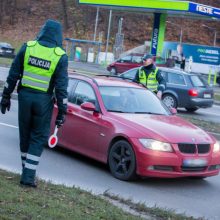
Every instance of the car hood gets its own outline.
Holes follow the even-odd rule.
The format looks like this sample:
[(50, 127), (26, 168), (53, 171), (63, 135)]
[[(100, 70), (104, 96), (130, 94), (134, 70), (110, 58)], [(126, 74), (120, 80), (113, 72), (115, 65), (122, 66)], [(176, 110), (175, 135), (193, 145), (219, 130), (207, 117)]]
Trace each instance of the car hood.
[(144, 137), (149, 138), (155, 139), (172, 143), (208, 143), (212, 143), (213, 141), (212, 137), (206, 132), (200, 128), (180, 117), (171, 115), (167, 116), (163, 115), (135, 114), (120, 114), (116, 113), (118, 117), (120, 117), (124, 122), (129, 120), (130, 127), (134, 128), (139, 131), (139, 137), (136, 138)]

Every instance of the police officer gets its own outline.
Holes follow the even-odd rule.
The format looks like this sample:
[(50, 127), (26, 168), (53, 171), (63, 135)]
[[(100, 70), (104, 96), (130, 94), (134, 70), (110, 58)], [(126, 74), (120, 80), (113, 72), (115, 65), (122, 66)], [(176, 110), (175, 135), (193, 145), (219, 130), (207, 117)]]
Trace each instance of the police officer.
[(166, 87), (166, 83), (162, 75), (160, 70), (154, 65), (153, 60), (153, 56), (150, 54), (146, 54), (143, 58), (143, 66), (142, 66), (137, 70), (134, 81), (139, 82), (147, 86), (147, 88), (153, 92), (155, 92), (160, 99), (162, 98), (162, 93), (165, 89)]
[(35, 177), (36, 173), (36, 169), (38, 164), (44, 147), (47, 143), (48, 137), (50, 133), (50, 124), (52, 115), (54, 100), (53, 94), (55, 89), (55, 95), (57, 100), (58, 112), (55, 123), (58, 127), (62, 126), (65, 120), (65, 116), (67, 107), (67, 94), (68, 76), (67, 72), (68, 62), (68, 58), (65, 52), (62, 48), (62, 27), (59, 22), (52, 20), (47, 20), (34, 41), (29, 41), (23, 45), (12, 63), (5, 85), (1, 101), (1, 111), (3, 115), (10, 110), (11, 101), (10, 103), (11, 94), (15, 88), (17, 81), (19, 81), (18, 90), (18, 112), (19, 124), (20, 146), (22, 166), (22, 173), (20, 183), (22, 186), (36, 187)]

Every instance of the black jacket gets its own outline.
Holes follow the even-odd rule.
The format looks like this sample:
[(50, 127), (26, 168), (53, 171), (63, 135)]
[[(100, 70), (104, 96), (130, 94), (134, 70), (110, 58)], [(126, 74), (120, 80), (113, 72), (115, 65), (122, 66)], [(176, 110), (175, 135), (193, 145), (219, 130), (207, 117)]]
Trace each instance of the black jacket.
[[(64, 102), (67, 98), (68, 74), (67, 70), (68, 68), (68, 58), (66, 54), (61, 57), (54, 73), (51, 79), (49, 88), (48, 92), (52, 97), (55, 87), (55, 93), (57, 101), (58, 108), (60, 113), (66, 113), (67, 106)], [(50, 48), (55, 47), (62, 47), (62, 29), (61, 24), (57, 22), (52, 20), (48, 20), (42, 28), (38, 34), (35, 40), (39, 41), (39, 44)], [(10, 95), (14, 90), (18, 80), (22, 78), (24, 66), (24, 58), (26, 50), (27, 44), (25, 43), (21, 48), (17, 54), (13, 62), (9, 71), (9, 74), (6, 81), (6, 85), (3, 94)], [(28, 88), (22, 87), (19, 82), (18, 90), (23, 89), (31, 90), (34, 92), (41, 93), (41, 91), (35, 90)]]
[[(156, 74), (156, 79), (158, 82), (158, 86), (157, 90), (160, 91), (164, 92), (163, 91), (165, 90), (166, 86), (166, 82), (162, 75), (160, 70), (158, 68), (157, 76)], [(155, 65), (152, 65), (148, 66), (143, 66), (141, 67), (144, 71), (146, 75), (146, 77), (147, 79), (149, 75), (153, 70), (154, 72), (156, 68)], [(139, 75), (139, 69), (138, 69), (135, 76), (134, 81), (139, 82), (140, 82)]]

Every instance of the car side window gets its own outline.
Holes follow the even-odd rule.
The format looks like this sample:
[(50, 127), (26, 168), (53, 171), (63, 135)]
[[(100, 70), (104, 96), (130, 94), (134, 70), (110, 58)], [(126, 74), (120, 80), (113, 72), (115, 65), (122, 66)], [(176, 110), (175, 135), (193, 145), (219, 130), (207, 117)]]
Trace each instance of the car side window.
[(77, 80), (75, 79), (69, 79), (68, 84), (67, 90), (68, 96), (68, 101), (71, 102), (72, 102), (73, 96), (73, 91), (77, 83)]
[(121, 62), (125, 62), (126, 63), (131, 62), (131, 56), (126, 56), (122, 58), (121, 61)]
[(132, 59), (132, 63), (142, 63), (142, 57), (140, 56), (133, 56)]
[(173, 73), (168, 73), (168, 83), (179, 85), (186, 85), (184, 78), (185, 77), (181, 74)]
[(92, 102), (96, 107), (97, 105), (97, 100), (93, 89), (88, 83), (81, 81), (79, 81), (76, 87), (75, 91), (73, 95), (73, 100), (71, 101), (73, 104), (80, 105), (85, 102)]

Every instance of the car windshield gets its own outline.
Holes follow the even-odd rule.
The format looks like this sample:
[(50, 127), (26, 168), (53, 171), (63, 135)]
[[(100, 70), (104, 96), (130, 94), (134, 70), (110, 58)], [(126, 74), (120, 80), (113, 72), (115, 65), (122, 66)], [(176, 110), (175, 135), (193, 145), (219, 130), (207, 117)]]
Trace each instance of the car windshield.
[(204, 87), (208, 85), (206, 84), (204, 79), (200, 76), (195, 75), (191, 75), (193, 76), (190, 76), (192, 83), (195, 87)]
[(146, 89), (127, 87), (106, 86), (102, 86), (101, 88), (100, 86), (100, 91), (106, 110), (110, 112), (128, 113), (143, 114), (150, 114), (169, 115), (170, 113), (169, 111), (159, 99), (150, 91)]

